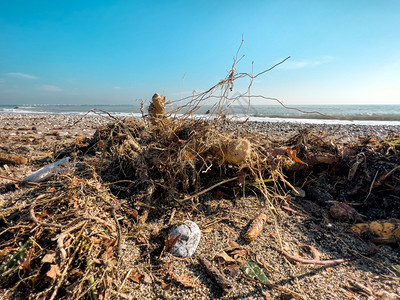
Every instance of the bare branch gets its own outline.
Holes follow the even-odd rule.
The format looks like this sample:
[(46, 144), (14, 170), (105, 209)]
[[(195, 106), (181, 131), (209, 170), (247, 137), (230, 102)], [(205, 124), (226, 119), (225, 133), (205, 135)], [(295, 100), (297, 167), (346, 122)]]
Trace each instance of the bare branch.
[(325, 266), (330, 265), (334, 265), (352, 261), (358, 258), (356, 257), (352, 257), (343, 259), (329, 260), (325, 260), (307, 259), (301, 258), (290, 254), (287, 252), (283, 250), (281, 250), (280, 253), (284, 255), (286, 257), (294, 261), (299, 262), (304, 264), (308, 264), (325, 265)]

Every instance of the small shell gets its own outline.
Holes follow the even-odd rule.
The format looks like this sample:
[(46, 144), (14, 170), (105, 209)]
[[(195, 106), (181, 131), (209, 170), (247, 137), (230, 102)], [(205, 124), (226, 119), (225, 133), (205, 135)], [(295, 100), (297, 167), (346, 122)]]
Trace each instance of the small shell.
[(261, 233), (263, 229), (265, 223), (267, 219), (267, 216), (263, 213), (261, 213), (253, 220), (247, 232), (244, 237), (249, 242), (251, 242), (255, 240)]

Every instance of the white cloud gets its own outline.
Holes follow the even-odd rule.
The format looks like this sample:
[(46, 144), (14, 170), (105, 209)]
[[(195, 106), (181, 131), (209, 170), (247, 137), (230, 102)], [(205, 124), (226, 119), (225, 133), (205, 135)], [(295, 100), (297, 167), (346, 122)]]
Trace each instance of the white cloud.
[(50, 92), (54, 92), (63, 91), (62, 89), (56, 86), (52, 85), (42, 85), (42, 90)]
[(11, 73), (7, 73), (5, 74), (11, 77), (26, 79), (39, 79), (37, 78), (39, 77), (35, 76), (29, 74), (18, 72), (9, 72)]
[(117, 86), (112, 87), (115, 89), (121, 89), (121, 87)]
[(323, 56), (318, 58), (312, 59), (300, 60), (298, 61), (294, 60), (292, 61), (290, 60), (281, 65), (281, 69), (299, 69), (309, 67), (313, 67), (328, 63), (332, 61), (333, 61), (334, 57), (330, 56)]

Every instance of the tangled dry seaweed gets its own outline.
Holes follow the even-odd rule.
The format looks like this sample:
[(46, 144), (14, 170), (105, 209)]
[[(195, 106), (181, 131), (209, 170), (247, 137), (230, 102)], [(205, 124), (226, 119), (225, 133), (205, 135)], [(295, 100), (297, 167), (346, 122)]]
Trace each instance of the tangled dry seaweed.
[[(336, 143), (328, 137), (322, 138), (311, 132), (302, 131), (287, 141), (274, 141), (265, 134), (248, 131), (245, 123), (232, 122), (225, 116), (231, 100), (228, 95), (235, 79), (247, 76), (253, 79), (257, 76), (236, 73), (236, 56), (232, 70), (225, 79), (208, 91), (198, 95), (177, 110), (167, 113), (165, 97), (155, 94), (147, 116), (140, 119), (129, 118), (121, 119), (110, 116), (110, 124), (98, 129), (92, 138), (78, 141), (54, 154), (58, 158), (68, 155), (74, 157), (76, 168), (67, 175), (59, 175), (55, 180), (31, 187), (25, 194), (4, 206), (0, 214), (0, 284), (4, 290), (3, 297), (44, 299), (67, 298), (107, 299), (111, 297), (123, 297), (121, 291), (128, 278), (135, 282), (152, 281), (151, 271), (120, 273), (123, 264), (122, 245), (127, 239), (134, 240), (143, 257), (150, 257), (147, 264), (152, 265), (155, 256), (161, 255), (165, 236), (164, 232), (172, 223), (175, 210), (193, 211), (209, 191), (224, 185), (229, 187), (229, 198), (238, 198), (249, 193), (255, 195), (278, 220), (277, 207), (285, 207), (296, 213), (296, 209), (289, 207), (295, 186), (303, 187), (312, 198), (328, 206), (337, 201), (350, 203), (357, 208), (361, 220), (400, 218), (399, 203), (399, 177), (400, 145), (398, 137), (384, 141), (368, 139), (355, 145), (347, 145)], [(222, 92), (219, 100), (207, 118), (195, 118), (192, 114), (217, 90)], [(196, 286), (194, 279), (177, 276), (170, 269), (163, 271), (169, 279), (190, 288)], [(162, 228), (156, 228), (146, 222), (148, 218), (161, 218), (162, 215), (170, 215), (170, 221)], [(235, 244), (232, 252), (243, 258), (248, 253)], [(394, 232), (391, 238), (398, 242), (400, 233)], [(245, 273), (248, 278), (258, 281), (257, 277)], [(284, 249), (280, 240), (281, 251), (293, 259)], [(373, 211), (367, 210), (367, 206), (380, 208)], [(186, 113), (178, 117), (177, 113), (184, 109)], [(166, 289), (169, 283), (161, 282)], [(344, 263), (349, 259), (336, 260)]]
[[(56, 182), (49, 182), (40, 185), (5, 207), (2, 212), (1, 232), (0, 281), (3, 288), (7, 289), (3, 296), (42, 298), (96, 298), (99, 294), (107, 298), (112, 291), (118, 290), (117, 270), (122, 239), (121, 225), (116, 213), (137, 221), (134, 237), (145, 240), (147, 209), (139, 215), (135, 207), (149, 208), (162, 203), (185, 205), (185, 201), (199, 195), (206, 182), (214, 183), (216, 179), (225, 183), (224, 178), (237, 178), (242, 186), (246, 175), (252, 175), (252, 180), (265, 187), (263, 176), (270, 176), (271, 167), (265, 157), (260, 158), (258, 152), (250, 146), (251, 141), (242, 136), (239, 129), (220, 131), (229, 124), (223, 113), (227, 95), (220, 98), (216, 114), (209, 120), (189, 118), (194, 110), (186, 113), (183, 118), (167, 118), (165, 111), (165, 98), (156, 94), (149, 108), (149, 117), (145, 119), (116, 119), (106, 127), (97, 131), (92, 139), (81, 141), (60, 151), (55, 156), (60, 158), (68, 154), (76, 157), (77, 167), (73, 175), (60, 176)], [(216, 86), (226, 90), (233, 84), (235, 73), (234, 67), (226, 79)], [(189, 103), (189, 107), (198, 107), (210, 91)], [(272, 200), (269, 189), (264, 188), (264, 195)], [(84, 158), (78, 158), (79, 154), (85, 154)], [(125, 197), (129, 197), (126, 202), (120, 200)], [(127, 203), (124, 209), (121, 203)], [(125, 218), (122, 223), (129, 222)], [(97, 158), (96, 153), (102, 153)]]

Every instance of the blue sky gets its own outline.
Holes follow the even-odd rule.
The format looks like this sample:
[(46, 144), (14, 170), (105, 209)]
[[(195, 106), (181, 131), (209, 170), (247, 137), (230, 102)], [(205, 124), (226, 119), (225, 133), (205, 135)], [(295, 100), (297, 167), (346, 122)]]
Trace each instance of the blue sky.
[[(244, 55), (237, 68), (239, 72), (251, 72), (254, 60), (254, 73), (260, 72), (291, 55), (290, 60), (255, 80), (251, 93), (277, 98), (289, 105), (318, 104), (400, 104), (400, 1), (337, 0), (247, 1), (77, 1), (0, 1), (0, 104), (58, 103), (65, 104), (129, 104), (138, 99), (148, 100), (156, 91), (165, 95), (169, 101), (191, 94), (194, 90), (204, 91), (226, 76), (243, 36), (245, 41), (240, 53)], [(235, 92), (245, 92), (248, 81), (236, 82)]]

